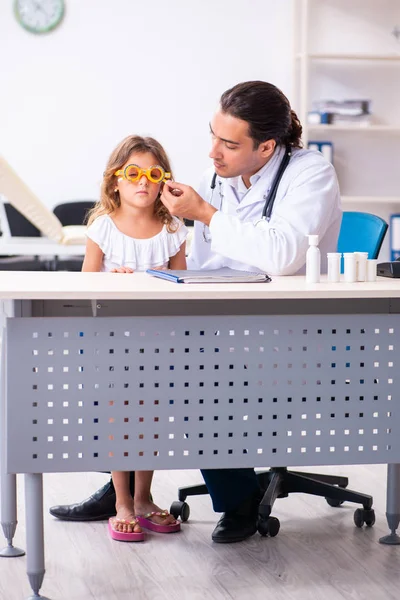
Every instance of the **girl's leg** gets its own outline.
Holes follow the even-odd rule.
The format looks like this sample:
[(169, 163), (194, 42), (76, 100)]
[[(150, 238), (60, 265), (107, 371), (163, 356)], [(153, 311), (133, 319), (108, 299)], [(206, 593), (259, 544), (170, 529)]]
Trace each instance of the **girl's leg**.
[(126, 533), (130, 533), (133, 532), (138, 533), (142, 531), (138, 524), (132, 525), (131, 523), (135, 521), (134, 501), (131, 495), (129, 483), (129, 472), (112, 472), (112, 478), (116, 495), (116, 517), (114, 518), (113, 527), (118, 531)]
[[(135, 471), (135, 485), (134, 508), (135, 514), (139, 516), (143, 516), (149, 513), (156, 512), (162, 512), (162, 509), (152, 502), (150, 499), (151, 484), (154, 471)], [(155, 523), (165, 525), (177, 523), (172, 514), (164, 517), (153, 515), (150, 520)]]

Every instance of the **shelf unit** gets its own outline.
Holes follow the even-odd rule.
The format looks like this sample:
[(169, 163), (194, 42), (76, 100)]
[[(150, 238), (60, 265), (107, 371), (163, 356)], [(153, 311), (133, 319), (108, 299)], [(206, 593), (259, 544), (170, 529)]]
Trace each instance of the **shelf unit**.
[(362, 206), (369, 205), (400, 205), (400, 195), (391, 197), (389, 196), (342, 196), (341, 199), (343, 204), (361, 204)]
[(312, 131), (321, 132), (350, 132), (367, 133), (382, 132), (390, 134), (396, 135), (400, 134), (400, 125), (397, 126), (373, 124), (371, 125), (359, 125), (355, 124), (343, 125), (334, 125), (336, 124), (329, 125), (323, 124), (319, 125), (309, 125), (308, 123), (307, 128), (308, 132)]
[(400, 61), (400, 54), (391, 54), (385, 55), (362, 53), (341, 54), (327, 53), (298, 53), (294, 56), (298, 59), (306, 57), (313, 60), (344, 60), (355, 61), (359, 60), (368, 61)]
[[(359, 0), (349, 3), (344, 0), (293, 0), (294, 34), (294, 107), (303, 126), (303, 143), (306, 148), (309, 140), (334, 142), (334, 161), (341, 187), (344, 210), (363, 210), (377, 214), (388, 220), (390, 213), (400, 212), (400, 170), (396, 165), (396, 156), (400, 156), (400, 120), (396, 108), (400, 102), (400, 44), (391, 35), (390, 22), (394, 27), (400, 20), (400, 5), (394, 0)], [(328, 124), (308, 124), (308, 113), (312, 108), (312, 101), (325, 98), (339, 100), (345, 97), (352, 99), (358, 97), (371, 99), (373, 112), (371, 125), (354, 123)], [(390, 238), (386, 237), (383, 254), (388, 254)]]
[[(350, 132), (387, 133), (393, 135), (400, 135), (400, 123), (391, 125), (375, 123), (370, 125), (355, 124), (343, 125), (308, 125), (308, 113), (311, 108), (310, 89), (310, 68), (312, 63), (320, 61), (355, 62), (365, 62), (396, 63), (400, 65), (400, 43), (398, 52), (385, 54), (357, 52), (342, 53), (332, 52), (313, 52), (309, 50), (310, 40), (310, 11), (314, 3), (323, 3), (323, 0), (294, 0), (294, 25), (295, 39), (294, 43), (295, 49), (294, 59), (295, 78), (295, 92), (298, 98), (298, 114), (303, 127), (303, 140), (305, 147), (309, 141), (309, 132)], [(376, 0), (378, 9), (380, 0)], [(297, 52), (296, 45), (301, 49)], [(298, 69), (298, 78), (295, 76)]]

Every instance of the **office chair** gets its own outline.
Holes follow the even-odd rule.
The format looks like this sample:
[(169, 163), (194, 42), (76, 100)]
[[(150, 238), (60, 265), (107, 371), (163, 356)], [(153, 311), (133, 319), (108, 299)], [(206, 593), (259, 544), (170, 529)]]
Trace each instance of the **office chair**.
[[(93, 200), (85, 200), (81, 201), (72, 201), (59, 204), (54, 207), (53, 211), (63, 226), (78, 225), (82, 225), (86, 223), (88, 213), (95, 203)], [(59, 259), (57, 256), (54, 263), (54, 269), (64, 271), (73, 271), (77, 272), (81, 270), (83, 258), (79, 256), (73, 256), (66, 258)]]
[(373, 259), (377, 259), (388, 228), (388, 224), (384, 220), (377, 216), (369, 213), (348, 211), (343, 213), (343, 217), (338, 242), (338, 252), (368, 252), (368, 258)]
[[(261, 489), (264, 495), (259, 506), (258, 531), (261, 535), (274, 537), (278, 534), (280, 526), (279, 519), (270, 516), (274, 502), (278, 498), (287, 497), (290, 493), (299, 492), (325, 497), (328, 504), (333, 507), (337, 507), (346, 501), (362, 504), (363, 508), (356, 509), (354, 516), (354, 522), (357, 527), (361, 527), (365, 524), (370, 528), (375, 522), (375, 514), (372, 508), (372, 497), (346, 489), (348, 485), (348, 478), (339, 476), (288, 471), (286, 467), (273, 467), (267, 471), (257, 472), (257, 478)], [(338, 252), (345, 252), (363, 251), (368, 253), (370, 258), (377, 258), (388, 227), (387, 223), (382, 219), (369, 213), (349, 212), (344, 212), (338, 243)], [(190, 514), (189, 506), (185, 501), (188, 496), (208, 494), (207, 486), (203, 484), (178, 489), (178, 495), (179, 501), (173, 502), (170, 509), (171, 514), (176, 518), (181, 517), (181, 521), (186, 521)]]
[[(10, 203), (7, 202), (3, 204), (4, 208), (6, 221), (8, 225), (9, 231), (9, 235), (13, 237), (40, 237), (41, 235), (40, 231)], [(2, 226), (5, 226), (5, 223), (2, 223)]]
[[(1, 203), (1, 209), (0, 214), (2, 234), (11, 237), (41, 237), (41, 232), (15, 208), (10, 203)], [(0, 271), (8, 270), (17, 271), (40, 271), (47, 270), (48, 266), (47, 261), (42, 260), (36, 256), (25, 255), (27, 256), (4, 256), (0, 257)]]
[(59, 204), (54, 207), (53, 212), (64, 226), (77, 225), (81, 225), (85, 224), (88, 213), (95, 203), (94, 200), (79, 200), (75, 201), (71, 201)]

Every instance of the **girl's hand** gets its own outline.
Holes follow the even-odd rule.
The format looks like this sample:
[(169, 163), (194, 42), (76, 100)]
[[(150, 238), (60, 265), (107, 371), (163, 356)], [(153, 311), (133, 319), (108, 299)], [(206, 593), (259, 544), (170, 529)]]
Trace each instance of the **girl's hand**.
[(121, 267), (113, 269), (109, 272), (114, 273), (132, 273), (134, 272), (132, 268), (121, 266)]

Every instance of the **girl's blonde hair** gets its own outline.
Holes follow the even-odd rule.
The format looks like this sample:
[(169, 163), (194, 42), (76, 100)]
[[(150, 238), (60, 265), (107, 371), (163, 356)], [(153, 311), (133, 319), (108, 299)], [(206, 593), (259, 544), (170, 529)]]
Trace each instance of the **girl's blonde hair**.
[[(165, 171), (171, 173), (171, 180), (173, 177), (170, 164), (167, 154), (161, 144), (151, 137), (144, 137), (131, 135), (125, 138), (115, 149), (112, 153), (109, 159), (104, 172), (100, 199), (89, 213), (87, 222), (89, 226), (97, 217), (107, 214), (111, 214), (121, 205), (119, 191), (115, 191), (116, 183), (117, 179), (115, 175), (116, 171), (122, 168), (129, 158), (131, 154), (136, 153), (140, 154), (147, 153), (151, 153), (156, 159), (158, 165), (162, 167)], [(156, 199), (154, 206), (154, 213), (160, 219), (161, 223), (166, 224), (168, 233), (173, 233), (177, 228), (174, 223), (173, 218), (166, 207), (162, 204), (159, 193)]]

